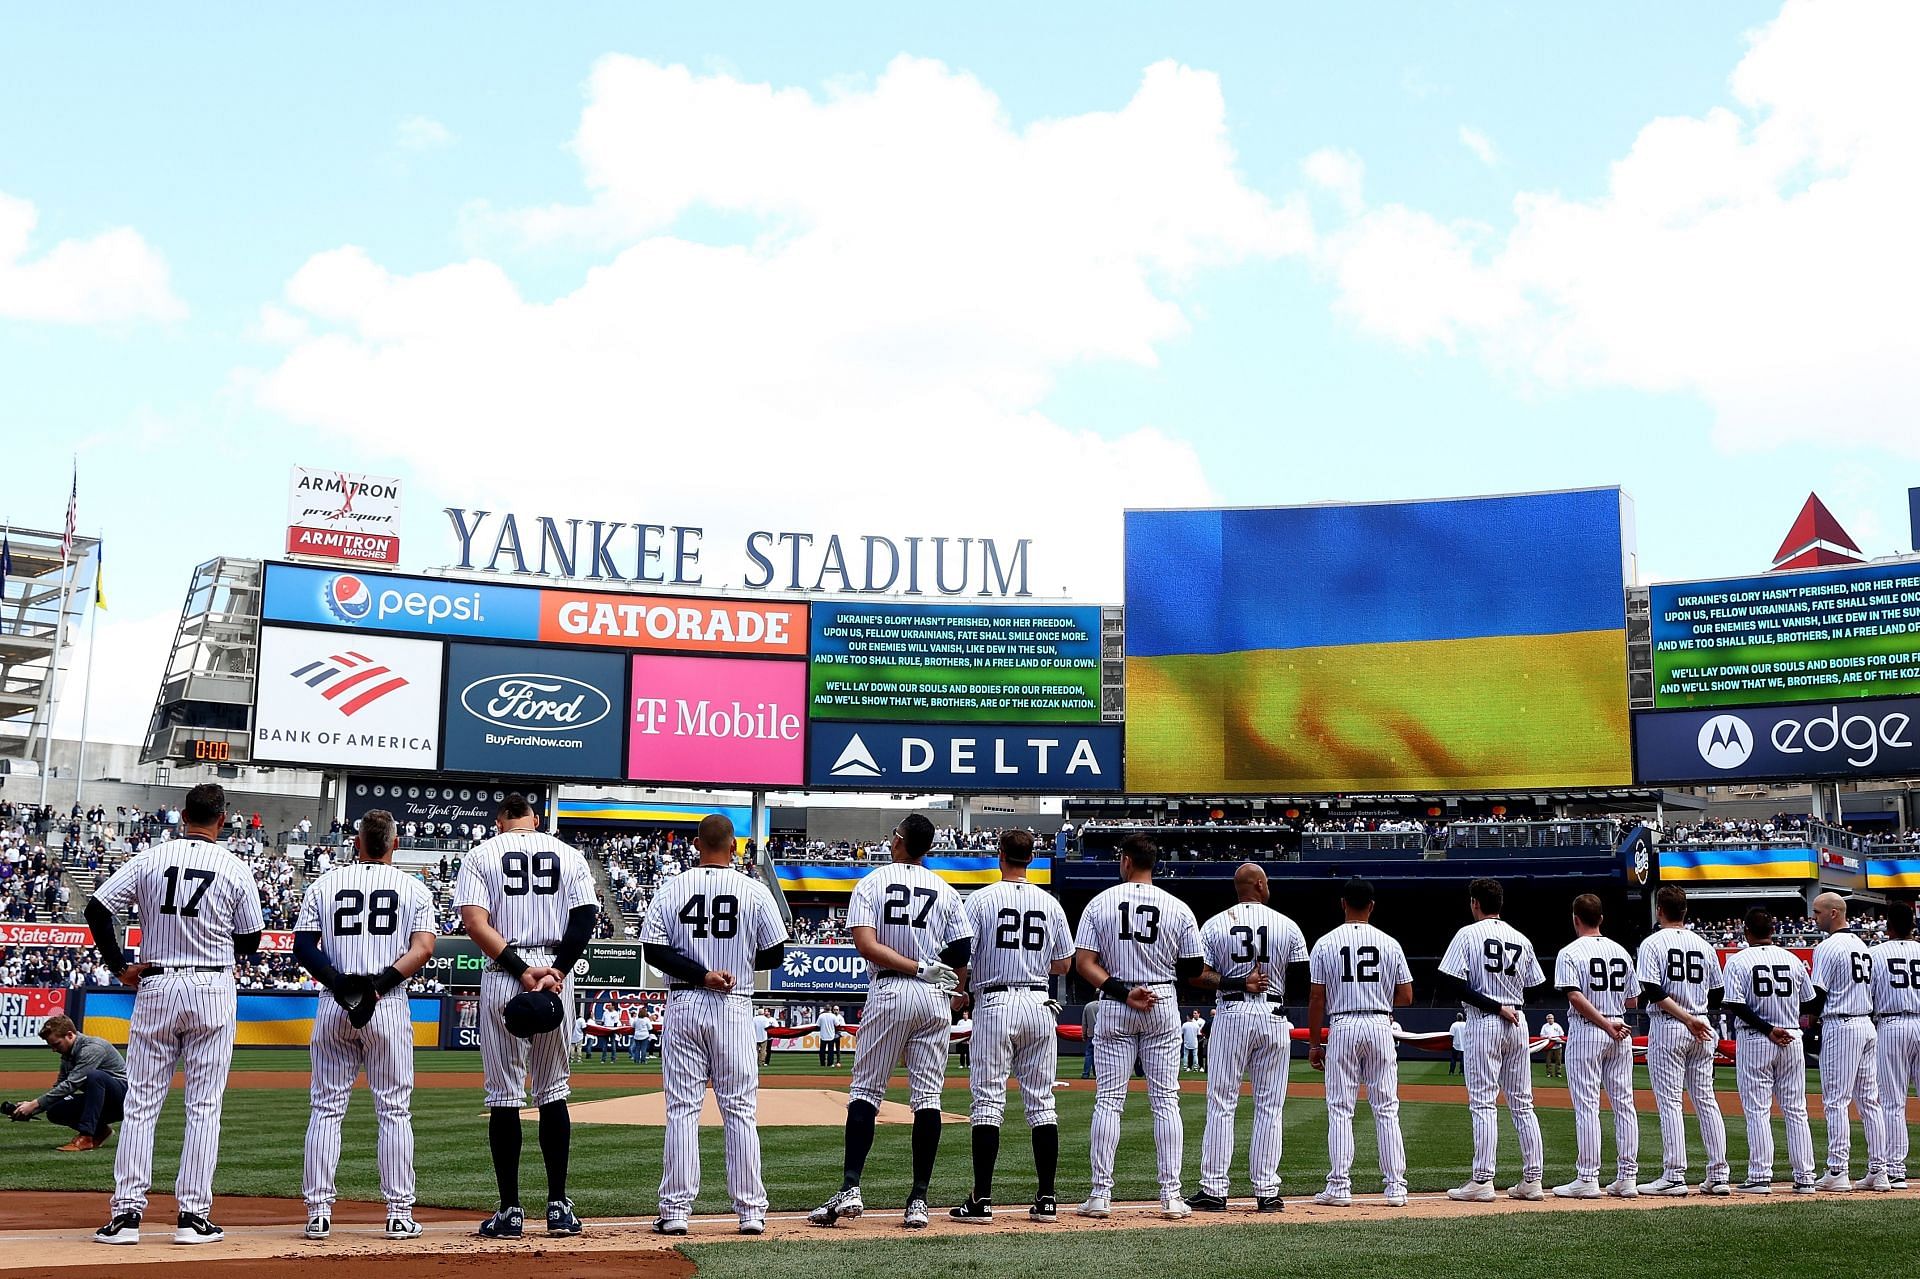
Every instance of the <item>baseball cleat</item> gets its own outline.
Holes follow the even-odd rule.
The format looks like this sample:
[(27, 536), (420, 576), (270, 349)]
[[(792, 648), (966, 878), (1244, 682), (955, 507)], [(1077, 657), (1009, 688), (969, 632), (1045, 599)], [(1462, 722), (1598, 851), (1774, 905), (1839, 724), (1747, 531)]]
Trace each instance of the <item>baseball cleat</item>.
[(930, 1223), (930, 1210), (926, 1200), (916, 1197), (908, 1201), (903, 1214), (903, 1227), (912, 1230), (925, 1229)]
[(1909, 1188), (1908, 1177), (1903, 1173), (1898, 1174), (1888, 1173), (1889, 1182), (1888, 1189), (1894, 1191), (1904, 1191)]
[(1773, 1187), (1770, 1179), (1751, 1178), (1746, 1181), (1733, 1186), (1731, 1192), (1744, 1195), (1771, 1195)]
[(1602, 1197), (1602, 1192), (1596, 1180), (1577, 1178), (1570, 1182), (1553, 1188), (1552, 1195), (1557, 1198), (1572, 1199), (1597, 1199)]
[(864, 1214), (864, 1206), (859, 1186), (854, 1186), (838, 1192), (824, 1204), (810, 1212), (807, 1219), (810, 1224), (821, 1227), (832, 1227), (840, 1218), (855, 1219)]
[(424, 1232), (423, 1227), (410, 1216), (390, 1215), (387, 1220), (384, 1233), (386, 1238), (398, 1240), (420, 1238)]
[(1407, 1207), (1408, 1199), (1407, 1190), (1403, 1187), (1386, 1189), (1383, 1198), (1385, 1205), (1391, 1207)]
[(1606, 1186), (1603, 1191), (1606, 1196), (1630, 1199), (1638, 1197), (1640, 1189), (1631, 1174), (1619, 1176), (1615, 1181)]
[(974, 1223), (991, 1223), (994, 1217), (991, 1199), (977, 1199), (970, 1196), (960, 1204), (949, 1211), (952, 1220)]
[(1640, 1184), (1637, 1188), (1639, 1194), (1670, 1197), (1686, 1197), (1689, 1188), (1683, 1178), (1669, 1174), (1663, 1174), (1660, 1178), (1652, 1182)]
[(1090, 1218), (1104, 1219), (1111, 1217), (1111, 1205), (1109, 1196), (1095, 1195), (1078, 1205), (1075, 1210), (1077, 1215)]
[(1855, 1188), (1846, 1171), (1841, 1171), (1830, 1171), (1813, 1184), (1818, 1192), (1847, 1193)]
[(1166, 1219), (1182, 1219), (1191, 1215), (1193, 1210), (1187, 1201), (1178, 1193), (1162, 1195), (1161, 1202), (1161, 1215)]
[(1891, 1180), (1885, 1172), (1871, 1172), (1866, 1177), (1852, 1182), (1852, 1189), (1856, 1191), (1879, 1192), (1886, 1192), (1892, 1189)]
[(745, 1217), (740, 1219), (738, 1226), (738, 1233), (747, 1236), (756, 1236), (764, 1234), (766, 1224), (764, 1218), (752, 1217)]
[(480, 1223), (477, 1233), (482, 1237), (501, 1239), (520, 1239), (524, 1232), (524, 1215), (522, 1207), (517, 1206), (498, 1211), (490, 1218)]
[(660, 1217), (654, 1221), (652, 1228), (653, 1233), (668, 1236), (685, 1236), (688, 1232), (688, 1224), (685, 1219)]
[(557, 1237), (576, 1236), (582, 1233), (582, 1224), (574, 1210), (573, 1203), (570, 1199), (549, 1201), (546, 1210), (546, 1229), (548, 1235)]
[(1713, 1197), (1725, 1197), (1731, 1193), (1731, 1183), (1726, 1180), (1703, 1181), (1700, 1187), (1701, 1193)]
[(190, 1212), (182, 1212), (178, 1215), (174, 1243), (181, 1245), (191, 1245), (217, 1243), (224, 1240), (224, 1232), (204, 1215)]
[(330, 1235), (331, 1225), (329, 1217), (323, 1214), (313, 1214), (307, 1221), (304, 1232), (305, 1237), (312, 1240), (326, 1240)]
[(128, 1211), (115, 1214), (110, 1221), (95, 1231), (93, 1237), (94, 1242), (113, 1245), (136, 1245), (140, 1242), (141, 1213)]
[(1794, 1182), (1791, 1193), (1798, 1195), (1811, 1195), (1817, 1193), (1817, 1188), (1814, 1182)]
[(1255, 1210), (1259, 1213), (1278, 1213), (1284, 1211), (1284, 1199), (1278, 1194), (1268, 1196), (1255, 1195)]
[(1546, 1197), (1542, 1183), (1537, 1177), (1523, 1180), (1508, 1190), (1507, 1195), (1513, 1199), (1532, 1202), (1542, 1201)]
[(1058, 1206), (1056, 1197), (1052, 1195), (1044, 1195), (1036, 1197), (1029, 1210), (1029, 1221), (1042, 1224), (1048, 1224), (1056, 1222), (1058, 1218)]
[(1447, 1194), (1449, 1199), (1459, 1202), (1491, 1203), (1496, 1198), (1492, 1182), (1470, 1181), (1462, 1186), (1448, 1189)]
[(1316, 1194), (1311, 1201), (1318, 1206), (1335, 1207), (1350, 1207), (1352, 1202), (1350, 1192), (1327, 1189)]
[(1225, 1198), (1202, 1191), (1186, 1199), (1190, 1209), (1197, 1212), (1227, 1212), (1228, 1204)]

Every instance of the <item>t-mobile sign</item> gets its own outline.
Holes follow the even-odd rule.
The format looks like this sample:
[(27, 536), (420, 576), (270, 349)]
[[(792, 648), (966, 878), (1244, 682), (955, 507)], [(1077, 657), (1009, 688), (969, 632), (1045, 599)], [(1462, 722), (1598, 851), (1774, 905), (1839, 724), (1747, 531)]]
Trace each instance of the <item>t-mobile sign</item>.
[(649, 782), (680, 782), (704, 785), (798, 786), (804, 778), (806, 663), (795, 661), (641, 655), (631, 659), (628, 779)]

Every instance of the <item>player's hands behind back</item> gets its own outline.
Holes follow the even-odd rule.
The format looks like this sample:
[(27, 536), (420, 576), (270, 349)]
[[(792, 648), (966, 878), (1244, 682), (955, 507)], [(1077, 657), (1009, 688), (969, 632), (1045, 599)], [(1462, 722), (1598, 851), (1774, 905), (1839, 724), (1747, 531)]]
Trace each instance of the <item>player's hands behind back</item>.
[(519, 979), (524, 989), (529, 992), (547, 990), (560, 991), (564, 984), (564, 975), (559, 969), (549, 966), (529, 966)]
[(118, 980), (126, 987), (137, 989), (147, 968), (145, 963), (133, 963), (122, 969), (118, 975)]
[(1247, 976), (1245, 980), (1245, 989), (1248, 994), (1256, 995), (1264, 993), (1271, 984), (1269, 976), (1263, 968), (1255, 967)]
[(731, 993), (735, 985), (735, 979), (732, 973), (725, 970), (711, 970), (706, 975), (703, 982), (706, 989), (722, 993)]
[(1157, 1005), (1158, 997), (1150, 988), (1143, 986), (1136, 986), (1129, 991), (1126, 1000), (1128, 1006), (1143, 1012), (1150, 1011)]
[(950, 996), (956, 990), (958, 983), (958, 975), (956, 970), (937, 958), (930, 958), (922, 961), (916, 971), (916, 976), (937, 987), (944, 993)]

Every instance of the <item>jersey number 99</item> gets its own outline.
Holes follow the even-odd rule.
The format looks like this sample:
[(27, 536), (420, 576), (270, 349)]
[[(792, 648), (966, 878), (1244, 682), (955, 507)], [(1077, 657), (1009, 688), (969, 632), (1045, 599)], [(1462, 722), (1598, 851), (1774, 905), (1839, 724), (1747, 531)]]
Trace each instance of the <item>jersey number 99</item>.
[(550, 851), (538, 851), (530, 855), (519, 851), (510, 851), (503, 854), (501, 859), (503, 891), (507, 896), (524, 896), (530, 894), (548, 896), (557, 894), (560, 887), (560, 866), (558, 856)]

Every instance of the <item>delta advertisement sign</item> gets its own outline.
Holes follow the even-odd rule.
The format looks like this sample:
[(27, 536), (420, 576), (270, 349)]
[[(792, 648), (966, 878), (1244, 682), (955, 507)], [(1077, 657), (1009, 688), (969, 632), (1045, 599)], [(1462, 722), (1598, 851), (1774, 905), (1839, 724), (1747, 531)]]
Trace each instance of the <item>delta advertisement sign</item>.
[(393, 565), (399, 562), (400, 481), (396, 478), (297, 466), (292, 472), (286, 554), (347, 564)]
[(1730, 780), (1785, 780), (1820, 777), (1869, 777), (1910, 776), (1920, 773), (1920, 698), (1892, 698), (1752, 708), (1641, 712), (1633, 717), (1637, 778), (1645, 784), (1711, 783)]
[(812, 725), (807, 784), (811, 787), (906, 792), (959, 792), (1071, 794), (1122, 790), (1120, 726), (1024, 726), (831, 723), (817, 721)]

